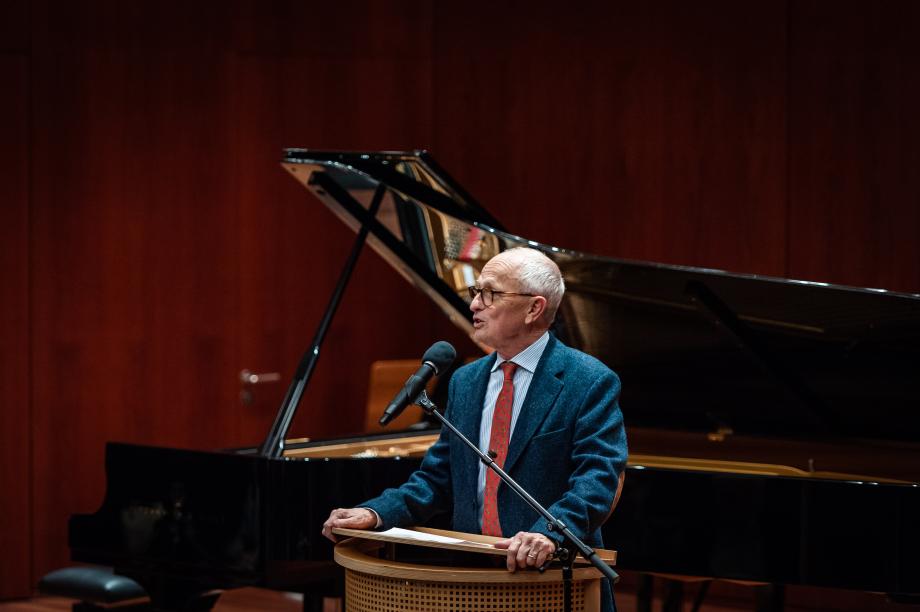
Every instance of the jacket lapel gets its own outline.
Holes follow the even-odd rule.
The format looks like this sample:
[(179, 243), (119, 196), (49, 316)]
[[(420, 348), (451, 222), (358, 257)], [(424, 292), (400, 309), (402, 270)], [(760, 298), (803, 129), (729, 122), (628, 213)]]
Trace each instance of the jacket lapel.
[[(457, 411), (452, 410), (450, 415), (454, 424), (461, 433), (478, 446), (482, 416), (482, 408), (488, 384), (491, 369), (495, 362), (496, 358), (494, 352), (491, 357), (482, 360), (474, 366), (475, 370), (471, 371), (468, 380), (472, 381), (475, 386), (470, 393), (458, 393), (458, 399), (462, 398)], [(479, 458), (469, 449), (465, 448), (457, 456), (453, 456), (452, 460), (460, 459), (461, 465), (456, 473), (468, 476), (469, 480), (465, 486), (458, 487), (458, 491), (467, 491), (475, 498), (477, 487)], [(463, 444), (458, 439), (457, 444)]]
[(550, 335), (549, 342), (536, 369), (513, 432), (503, 470), (509, 473), (527, 445), (550, 411), (563, 387), (560, 376), (565, 367), (561, 346), (554, 336)]

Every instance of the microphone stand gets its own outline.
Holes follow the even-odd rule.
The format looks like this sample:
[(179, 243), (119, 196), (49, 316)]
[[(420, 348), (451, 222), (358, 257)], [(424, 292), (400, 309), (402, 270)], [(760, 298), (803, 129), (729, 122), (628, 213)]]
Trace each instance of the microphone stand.
[(429, 415), (434, 416), (478, 456), (481, 462), (496, 473), (503, 482), (507, 485), (532, 508), (547, 520), (547, 529), (562, 534), (564, 546), (559, 547), (555, 554), (562, 564), (565, 612), (571, 612), (572, 582), (572, 570), (576, 554), (580, 554), (612, 582), (616, 582), (619, 578), (615, 571), (605, 562), (599, 558), (594, 550), (582, 541), (559, 519), (555, 517), (547, 510), (500, 467), (496, 463), (490, 455), (483, 452), (439, 412), (435, 404), (429, 398), (423, 389), (414, 403), (418, 405)]

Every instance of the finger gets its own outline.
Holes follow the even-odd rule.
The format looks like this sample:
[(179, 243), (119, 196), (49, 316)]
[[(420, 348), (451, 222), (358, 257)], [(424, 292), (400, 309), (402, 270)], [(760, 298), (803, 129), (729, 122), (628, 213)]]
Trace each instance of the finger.
[(528, 568), (535, 567), (538, 556), (536, 549), (531, 548), (527, 553), (525, 563)]
[(347, 510), (339, 508), (340, 509), (335, 509), (331, 512), (329, 518), (324, 522), (322, 532), (324, 536), (334, 542), (338, 542), (340, 538), (335, 534), (333, 534), (331, 530), (336, 527), (340, 527), (340, 517), (345, 516), (349, 513)]
[(527, 555), (531, 553), (532, 547), (529, 540), (522, 540), (521, 546), (518, 549), (516, 559), (518, 567), (522, 568), (526, 568), (530, 559)]
[(506, 549), (512, 544), (512, 539), (507, 538), (496, 541), (493, 545), (494, 547), (500, 549)]
[(537, 548), (536, 541), (528, 536), (522, 539), (522, 544), (519, 550), (518, 561), (519, 566), (526, 568), (533, 567), (536, 558)]
[(333, 520), (333, 525), (336, 527), (340, 527), (347, 528), (355, 526), (361, 522), (361, 517), (353, 515), (346, 515), (344, 516), (340, 516)]
[(551, 556), (550, 550), (541, 549), (534, 560), (534, 565), (538, 567), (542, 567)]
[(334, 510), (323, 524), (322, 529), (322, 535), (328, 539), (332, 539), (331, 528), (331, 524), (332, 518), (334, 514)]
[(509, 572), (515, 572), (518, 567), (517, 560), (517, 554), (513, 554), (509, 551), (506, 558), (506, 565)]
[(517, 557), (521, 545), (521, 541), (516, 538), (512, 538), (506, 557), (506, 564), (509, 571), (513, 572), (518, 568)]
[(545, 559), (544, 563), (548, 564), (553, 561), (557, 552), (558, 548), (558, 544), (554, 541), (547, 537), (543, 537), (544, 541), (546, 545), (545, 552)]
[(334, 525), (338, 527), (358, 529), (367, 529), (376, 526), (376, 517), (369, 511), (359, 511), (348, 511), (340, 518), (335, 521)]

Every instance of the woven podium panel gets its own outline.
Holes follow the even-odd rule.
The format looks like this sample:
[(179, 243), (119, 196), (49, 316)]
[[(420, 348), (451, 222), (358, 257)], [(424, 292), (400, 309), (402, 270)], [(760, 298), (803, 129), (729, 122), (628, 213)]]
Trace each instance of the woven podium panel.
[[(346, 611), (351, 612), (439, 612), (443, 611), (476, 612), (554, 612), (563, 610), (563, 582), (456, 583), (415, 580), (372, 575), (346, 570)], [(572, 611), (579, 612), (585, 611), (585, 582), (575, 580), (572, 586)]]

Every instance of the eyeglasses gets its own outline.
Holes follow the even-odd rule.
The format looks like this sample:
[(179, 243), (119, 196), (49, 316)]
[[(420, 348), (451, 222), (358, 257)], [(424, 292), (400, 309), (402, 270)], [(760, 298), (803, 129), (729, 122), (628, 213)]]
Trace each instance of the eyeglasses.
[(503, 291), (495, 290), (488, 288), (482, 288), (471, 286), (468, 289), (470, 297), (473, 300), (480, 295), (483, 305), (487, 306), (491, 306), (495, 295), (510, 295), (534, 297), (536, 296), (534, 294)]

